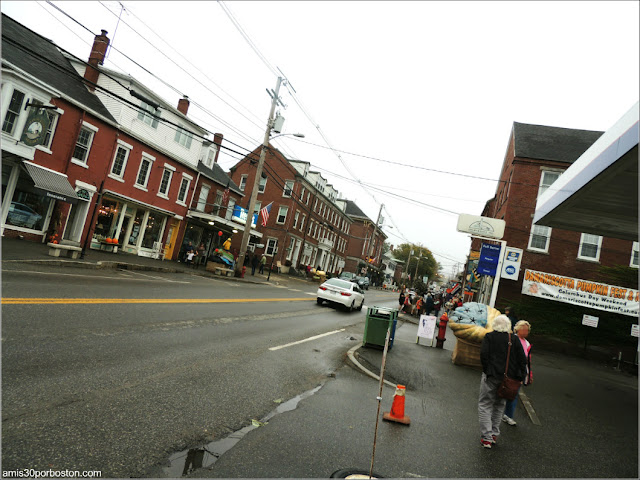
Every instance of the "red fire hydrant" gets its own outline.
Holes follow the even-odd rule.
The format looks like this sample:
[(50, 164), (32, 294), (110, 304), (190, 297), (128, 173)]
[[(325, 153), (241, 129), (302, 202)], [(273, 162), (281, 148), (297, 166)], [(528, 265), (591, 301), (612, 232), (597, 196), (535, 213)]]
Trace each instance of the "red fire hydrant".
[(436, 348), (443, 349), (443, 344), (446, 340), (445, 336), (447, 324), (449, 320), (446, 311), (440, 318), (439, 328), (438, 332), (438, 336), (436, 338), (437, 342), (436, 343)]
[(247, 267), (245, 266), (243, 266), (241, 271), (240, 278), (244, 278)]

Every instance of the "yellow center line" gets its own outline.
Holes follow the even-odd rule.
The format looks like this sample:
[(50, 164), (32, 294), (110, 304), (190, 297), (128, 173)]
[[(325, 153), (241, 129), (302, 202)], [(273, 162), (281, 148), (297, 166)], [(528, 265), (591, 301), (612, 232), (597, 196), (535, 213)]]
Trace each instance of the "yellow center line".
[(102, 298), (2, 298), (1, 303), (5, 305), (47, 304), (184, 304), (188, 303), (195, 304), (229, 303), (273, 302), (312, 301), (312, 298), (306, 297), (304, 298), (270, 298), (258, 299), (254, 298), (248, 299), (153, 299)]

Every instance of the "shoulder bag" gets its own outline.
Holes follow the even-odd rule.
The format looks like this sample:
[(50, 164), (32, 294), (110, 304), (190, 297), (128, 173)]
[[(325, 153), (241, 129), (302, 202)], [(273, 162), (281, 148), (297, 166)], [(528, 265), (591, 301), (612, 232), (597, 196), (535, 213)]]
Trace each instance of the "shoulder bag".
[(522, 382), (518, 380), (508, 377), (508, 368), (510, 356), (510, 351), (512, 343), (511, 339), (511, 335), (512, 334), (508, 333), (508, 349), (505, 370), (503, 378), (501, 383), (498, 388), (497, 393), (498, 397), (504, 398), (508, 400), (514, 400), (517, 394)]

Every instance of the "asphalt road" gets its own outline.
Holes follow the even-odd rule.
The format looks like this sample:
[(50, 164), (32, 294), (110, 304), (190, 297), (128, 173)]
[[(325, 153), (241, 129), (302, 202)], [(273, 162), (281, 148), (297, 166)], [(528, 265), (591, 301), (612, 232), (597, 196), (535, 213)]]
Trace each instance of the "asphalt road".
[[(2, 270), (2, 466), (5, 471), (25, 468), (46, 469), (101, 470), (103, 478), (141, 476), (175, 452), (221, 438), (265, 416), (280, 403), (322, 384), (344, 363), (345, 352), (358, 342), (350, 334), (363, 331), (365, 315), (315, 305), (315, 287), (301, 283), (301, 288), (254, 285), (184, 274), (54, 268), (16, 264)], [(390, 301), (396, 295), (369, 291), (366, 303)], [(285, 345), (323, 334), (327, 335), (291, 346)]]

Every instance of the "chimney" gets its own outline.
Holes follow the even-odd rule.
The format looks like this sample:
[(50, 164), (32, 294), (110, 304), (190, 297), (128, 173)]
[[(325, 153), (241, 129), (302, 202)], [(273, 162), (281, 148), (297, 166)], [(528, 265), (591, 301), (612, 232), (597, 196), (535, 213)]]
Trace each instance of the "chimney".
[(217, 149), (214, 160), (214, 163), (217, 163), (223, 138), (223, 134), (219, 133), (215, 133), (214, 136), (214, 143), (217, 147)]
[[(103, 65), (106, 53), (106, 52), (110, 42), (106, 30), (102, 30), (100, 35), (96, 35), (88, 61), (89, 64), (85, 70), (84, 78), (90, 82), (97, 83), (99, 75), (98, 65)], [(90, 91), (95, 91), (93, 85), (89, 84), (88, 87)]]
[(182, 99), (179, 100), (177, 108), (182, 114), (186, 116), (190, 103), (188, 97), (189, 96), (184, 95)]

